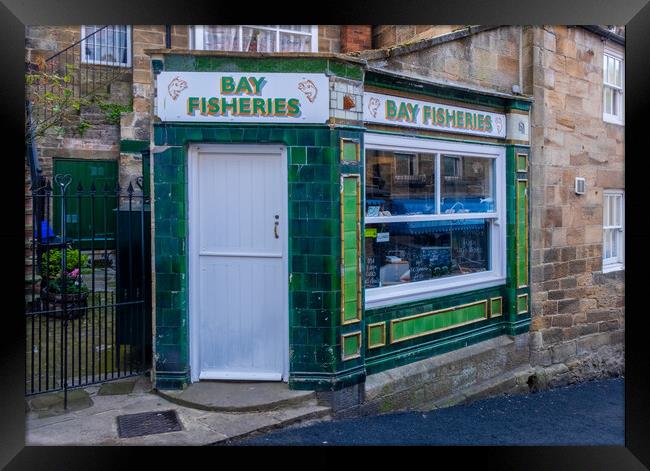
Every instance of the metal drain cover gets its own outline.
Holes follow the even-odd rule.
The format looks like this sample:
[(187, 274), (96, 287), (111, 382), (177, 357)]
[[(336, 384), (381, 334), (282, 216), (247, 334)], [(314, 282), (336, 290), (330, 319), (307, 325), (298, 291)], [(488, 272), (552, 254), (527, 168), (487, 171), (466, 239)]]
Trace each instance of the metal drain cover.
[(118, 416), (117, 419), (119, 437), (123, 438), (150, 435), (182, 430), (181, 425), (175, 410), (169, 410), (165, 411), (158, 411)]

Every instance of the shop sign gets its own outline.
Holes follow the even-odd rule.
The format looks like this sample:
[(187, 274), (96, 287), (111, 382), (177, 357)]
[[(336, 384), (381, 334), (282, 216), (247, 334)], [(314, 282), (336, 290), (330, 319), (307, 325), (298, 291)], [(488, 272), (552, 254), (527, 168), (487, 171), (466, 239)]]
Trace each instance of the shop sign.
[(329, 117), (329, 81), (325, 74), (244, 73), (182, 72), (162, 71), (157, 77), (157, 116), (163, 121), (200, 122), (226, 122), (325, 123)]
[(440, 131), (452, 132), (502, 138), (506, 137), (506, 116), (502, 114), (418, 100), (404, 98), (395, 96), (365, 92), (364, 97), (364, 122), (404, 126)]

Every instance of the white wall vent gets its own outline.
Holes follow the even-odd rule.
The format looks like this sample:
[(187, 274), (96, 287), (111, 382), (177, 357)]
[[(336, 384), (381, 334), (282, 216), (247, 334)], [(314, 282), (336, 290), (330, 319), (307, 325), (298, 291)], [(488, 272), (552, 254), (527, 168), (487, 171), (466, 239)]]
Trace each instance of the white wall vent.
[(576, 177), (575, 180), (575, 193), (581, 195), (581, 194), (585, 194), (586, 189), (585, 178), (580, 177)]

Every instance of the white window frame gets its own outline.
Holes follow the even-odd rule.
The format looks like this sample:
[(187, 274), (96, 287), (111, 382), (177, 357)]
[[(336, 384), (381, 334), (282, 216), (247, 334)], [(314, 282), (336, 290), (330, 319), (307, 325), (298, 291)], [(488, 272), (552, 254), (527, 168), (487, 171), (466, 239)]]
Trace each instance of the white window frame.
[[(603, 233), (602, 266), (602, 272), (605, 273), (624, 269), (624, 253), (625, 245), (624, 241), (625, 233), (625, 215), (624, 190), (617, 190), (609, 189), (603, 191)], [(606, 202), (610, 196), (620, 196), (620, 215), (621, 225), (605, 225), (605, 213), (609, 210), (609, 206)], [(608, 231), (619, 231), (620, 235), (618, 239), (618, 256), (614, 257), (605, 258), (605, 253), (606, 235)]]
[[(108, 25), (111, 26), (126, 26), (126, 37), (127, 59), (126, 63), (122, 62), (119, 62), (94, 59), (87, 59), (85, 52), (85, 39), (81, 45), (81, 63), (88, 64), (123, 67), (131, 67), (132, 61), (132, 50), (131, 29), (131, 25)], [(87, 34), (86, 25), (81, 25), (81, 37), (85, 38)], [(98, 33), (100, 38), (103, 33)]]
[[(434, 154), (439, 162), (441, 154), (447, 154), (494, 159), (496, 208), (494, 212), (482, 213), (438, 214), (435, 220), (474, 219), (493, 219), (490, 237), (491, 269), (487, 271), (404, 284), (374, 288), (365, 288), (365, 308), (369, 309), (421, 300), (502, 285), (506, 283), (506, 201), (505, 178), (505, 148), (501, 146), (462, 143), (367, 132), (364, 138), (364, 150), (379, 150), (410, 153), (416, 152)], [(431, 215), (418, 215), (414, 216), (366, 217), (365, 224), (394, 222), (431, 220)], [(436, 175), (436, 208), (440, 208), (440, 171)], [(362, 207), (365, 208), (365, 187)], [(366, 158), (364, 158), (364, 176)]]
[[(276, 38), (275, 42), (276, 46), (276, 52), (284, 52), (279, 50), (280, 44), (280, 32), (295, 34), (305, 36), (310, 35), (311, 39), (311, 48), (310, 52), (318, 52), (318, 25), (311, 25), (311, 32), (307, 33), (298, 31), (281, 29), (279, 26), (275, 28), (253, 25), (229, 25), (238, 27), (238, 50), (234, 52), (241, 52), (243, 47), (242, 43), (243, 39), (243, 27), (257, 28), (258, 29), (268, 31), (272, 31), (276, 33)], [(204, 37), (205, 25), (195, 25), (191, 27), (190, 42), (190, 49), (204, 50)]]
[[(602, 102), (603, 106), (603, 121), (614, 124), (624, 125), (624, 101), (625, 93), (624, 89), (625, 79), (625, 75), (624, 58), (623, 53), (607, 47), (605, 47), (603, 54), (603, 98)], [(620, 61), (621, 77), (621, 86), (611, 84), (606, 81), (606, 62), (608, 57)], [(607, 113), (605, 107), (605, 90), (609, 88), (613, 90), (613, 93), (619, 94), (618, 108), (614, 114)]]

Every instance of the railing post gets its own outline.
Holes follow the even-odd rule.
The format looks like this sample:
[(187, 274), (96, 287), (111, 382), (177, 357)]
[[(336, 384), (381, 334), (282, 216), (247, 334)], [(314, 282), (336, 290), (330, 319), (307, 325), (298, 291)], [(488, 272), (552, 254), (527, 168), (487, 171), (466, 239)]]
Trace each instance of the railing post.
[(62, 377), (64, 396), (64, 409), (67, 409), (67, 390), (68, 386), (67, 381), (68, 345), (67, 332), (68, 334), (68, 318), (66, 292), (67, 284), (67, 259), (66, 255), (67, 250), (66, 243), (66, 216), (65, 193), (73, 177), (69, 174), (55, 176), (55, 182), (59, 185), (61, 193), (61, 237), (62, 241), (61, 260), (61, 301), (63, 313), (63, 327), (64, 347), (64, 354), (62, 355), (63, 367), (63, 373)]

